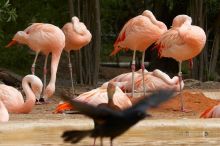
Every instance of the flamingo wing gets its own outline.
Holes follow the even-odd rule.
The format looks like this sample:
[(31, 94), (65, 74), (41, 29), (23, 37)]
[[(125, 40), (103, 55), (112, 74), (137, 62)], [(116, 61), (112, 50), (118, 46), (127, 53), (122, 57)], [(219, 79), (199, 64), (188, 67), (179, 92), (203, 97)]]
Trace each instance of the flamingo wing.
[(177, 29), (170, 29), (162, 35), (161, 35), (160, 39), (156, 42), (156, 47), (158, 50), (160, 58), (161, 57), (171, 57), (179, 61), (183, 59), (179, 59), (184, 55), (180, 54), (185, 52), (177, 53), (177, 52), (181, 50), (183, 48), (187, 48), (187, 47), (184, 41), (180, 35), (179, 34)]

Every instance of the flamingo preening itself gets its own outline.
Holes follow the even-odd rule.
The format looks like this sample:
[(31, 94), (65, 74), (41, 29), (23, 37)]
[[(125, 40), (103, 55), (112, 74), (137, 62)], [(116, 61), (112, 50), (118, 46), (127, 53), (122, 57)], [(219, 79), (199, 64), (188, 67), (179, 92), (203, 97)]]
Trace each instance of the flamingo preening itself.
[[(34, 23), (28, 27), (23, 31), (18, 31), (14, 36), (12, 40), (6, 47), (9, 47), (16, 43), (25, 44), (29, 46), (32, 50), (36, 52), (36, 55), (34, 61), (32, 65), (32, 74), (35, 74), (35, 66), (38, 55), (41, 52), (46, 56), (44, 66), (44, 88), (43, 99), (45, 100), (49, 97), (50, 97), (54, 94), (55, 90), (56, 75), (59, 62), (62, 51), (65, 45), (65, 36), (61, 29), (58, 27), (51, 24), (41, 23)], [(47, 62), (48, 56), (51, 52), (52, 56), (51, 63), (51, 77), (48, 85), (46, 87), (46, 84)]]
[(123, 27), (119, 34), (117, 39), (114, 44), (114, 49), (111, 55), (115, 54), (123, 48), (128, 49), (130, 49), (134, 51), (133, 55), (132, 66), (131, 65), (132, 71), (132, 98), (134, 95), (134, 81), (135, 61), (135, 57), (136, 51), (140, 51), (143, 52), (142, 58), (142, 62), (141, 67), (142, 67), (143, 85), (143, 89), (145, 94), (144, 79), (144, 64), (145, 50), (160, 38), (160, 37), (167, 29), (166, 25), (162, 22), (157, 20), (151, 11), (147, 10), (145, 10), (142, 14), (135, 17), (129, 20)]
[(85, 25), (85, 24), (79, 21), (78, 17), (74, 16), (73, 18), (72, 16), (72, 22), (69, 22), (64, 25), (62, 29), (65, 35), (66, 40), (65, 41), (65, 46), (64, 50), (68, 53), (69, 69), (70, 71), (71, 83), (72, 89), (75, 95), (75, 92), (73, 84), (72, 66), (70, 55), (71, 50), (72, 50), (76, 51), (81, 49), (83, 47), (87, 45), (91, 40), (92, 36), (90, 32)]
[[(192, 18), (186, 15), (177, 15), (173, 20), (172, 27), (168, 31), (164, 33), (156, 43), (156, 45), (159, 51), (160, 56), (163, 57), (170, 57), (174, 59), (179, 62), (179, 72), (178, 74), (180, 82), (182, 79), (181, 64), (183, 61), (191, 59), (199, 54), (202, 50), (205, 44), (206, 40), (206, 35), (203, 29), (197, 26), (191, 24), (192, 22)], [(181, 111), (186, 111), (184, 108), (182, 95), (181, 98)], [(180, 96), (181, 94), (182, 89), (180, 83)]]

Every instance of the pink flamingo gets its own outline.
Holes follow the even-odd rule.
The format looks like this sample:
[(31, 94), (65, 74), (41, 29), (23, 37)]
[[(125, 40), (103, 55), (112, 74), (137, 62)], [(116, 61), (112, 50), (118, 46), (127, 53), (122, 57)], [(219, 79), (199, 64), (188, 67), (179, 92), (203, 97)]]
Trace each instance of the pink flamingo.
[[(167, 74), (157, 69), (149, 73), (146, 69), (144, 72), (144, 83), (147, 88), (149, 92), (153, 92), (160, 89), (168, 89), (176, 91), (180, 90), (179, 89), (179, 83), (183, 89), (184, 84), (182, 80), (180, 84), (177, 76), (175, 76), (171, 79)], [(132, 74), (130, 71), (129, 73), (125, 73), (118, 76), (110, 80), (110, 82), (120, 82), (124, 83), (119, 87), (123, 90), (127, 92), (131, 92), (132, 90), (131, 86), (132, 86), (131, 80), (130, 79), (132, 75)], [(134, 87), (136, 92), (140, 92), (143, 91), (143, 85), (142, 87), (143, 82), (142, 77), (141, 70), (139, 70), (134, 73), (135, 78), (134, 83)]]
[(71, 22), (65, 24), (62, 29), (65, 35), (66, 40), (65, 42), (65, 46), (64, 50), (68, 53), (69, 67), (70, 71), (71, 83), (73, 92), (75, 93), (73, 83), (72, 66), (70, 56), (70, 51), (72, 50), (76, 51), (79, 50), (90, 42), (92, 37), (91, 33), (89, 31), (84, 24), (85, 23), (80, 22), (78, 18), (75, 16), (73, 17), (72, 18), (72, 23), (69, 23)]
[[(142, 57), (142, 73), (143, 79), (144, 81), (144, 64), (145, 50), (151, 45), (158, 40), (162, 33), (163, 34), (166, 30), (167, 32), (167, 28), (165, 24), (159, 21), (157, 21), (155, 17), (151, 11), (147, 10), (145, 10), (142, 14), (135, 17), (129, 20), (124, 26), (119, 34), (118, 38), (114, 44), (114, 49), (111, 55), (115, 54), (123, 48), (127, 49), (129, 48), (134, 51), (133, 55), (132, 66), (131, 65), (132, 71), (132, 98), (134, 95), (134, 74), (133, 76), (135, 69), (135, 58), (136, 50), (143, 52)], [(143, 85), (144, 92), (145, 94), (145, 90), (144, 83), (143, 81)]]
[(0, 122), (7, 122), (9, 119), (9, 114), (5, 106), (1, 100), (0, 101)]
[(32, 111), (34, 104), (35, 106), (36, 97), (40, 97), (40, 95), (42, 91), (43, 85), (41, 81), (37, 76), (33, 75), (27, 75), (23, 78), (22, 82), (22, 86), (26, 96), (26, 100), (24, 103), (24, 99), (21, 93), (15, 88), (11, 86), (3, 85), (5, 84), (0, 84), (0, 110), (1, 108), (0, 116), (5, 115), (4, 117), (7, 119), (8, 112), (13, 113), (28, 113)]
[[(65, 45), (65, 36), (62, 31), (62, 30), (58, 28), (58, 27), (51, 24), (38, 23), (34, 23), (28, 27), (23, 31), (18, 31), (15, 35), (12, 40), (6, 47), (9, 47), (16, 43), (19, 43), (28, 45), (32, 50), (36, 52), (36, 55), (34, 61), (32, 65), (32, 74), (36, 73), (35, 72), (35, 64), (39, 53), (41, 52), (46, 56), (44, 66), (44, 90), (43, 99), (47, 100), (47, 98), (52, 96), (55, 91), (56, 74), (57, 72), (58, 65), (62, 51)], [(51, 76), (49, 84), (48, 84), (46, 88), (46, 79), (47, 65), (47, 61), (49, 53), (52, 53), (51, 68)]]
[(208, 108), (204, 111), (202, 113), (200, 116), (200, 118), (220, 118), (220, 104), (217, 104), (219, 105), (213, 106)]
[[(158, 50), (159, 48), (159, 53), (161, 57), (170, 57), (174, 59), (179, 62), (179, 70), (178, 77), (179, 75), (179, 80), (182, 80), (181, 64), (182, 62), (183, 61), (191, 59), (199, 54), (202, 50), (205, 44), (206, 40), (206, 35), (203, 29), (197, 26), (193, 25), (191, 25), (192, 21), (191, 17), (190, 17), (186, 15), (178, 15), (173, 19), (172, 28), (165, 32), (156, 43)], [(181, 111), (186, 111), (184, 108), (182, 95), (181, 98)], [(180, 87), (180, 96), (182, 89), (180, 85)]]
[[(132, 106), (132, 104), (129, 98), (117, 85), (122, 85), (121, 83), (117, 83), (107, 82), (100, 87), (84, 93), (73, 99), (76, 100), (81, 101), (96, 106), (101, 106), (105, 105), (106, 106), (110, 106), (110, 108), (119, 109), (124, 109)], [(68, 103), (64, 102), (64, 103), (58, 105), (56, 109), (55, 113), (59, 113), (66, 110), (70, 110), (75, 109)]]

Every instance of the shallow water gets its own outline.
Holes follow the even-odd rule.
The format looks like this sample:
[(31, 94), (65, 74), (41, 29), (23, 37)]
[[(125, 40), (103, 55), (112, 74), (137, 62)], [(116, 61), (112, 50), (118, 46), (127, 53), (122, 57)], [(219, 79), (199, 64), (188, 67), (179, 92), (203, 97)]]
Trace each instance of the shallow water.
[[(192, 119), (164, 120), (145, 120), (139, 123), (133, 127), (127, 132), (118, 138), (113, 141), (114, 146), (135, 146), (164, 145), (162, 146), (171, 145), (183, 145), (181, 146), (190, 145), (220, 145), (220, 119), (212, 120), (198, 120)], [(17, 145), (15, 146), (24, 145), (46, 145), (57, 145), (55, 146), (63, 145), (71, 145), (66, 143), (64, 144), (62, 138), (60, 137), (65, 130), (78, 129), (89, 129), (93, 127), (93, 122), (88, 119), (77, 119), (73, 120), (53, 120), (26, 121), (15, 121), (0, 125), (0, 145)], [(86, 138), (79, 143), (73, 145), (80, 146), (91, 146), (93, 143), (93, 139), (89, 138)], [(109, 139), (105, 138), (104, 141), (104, 145), (110, 146)], [(99, 139), (97, 139), (96, 144), (99, 145), (100, 143)]]

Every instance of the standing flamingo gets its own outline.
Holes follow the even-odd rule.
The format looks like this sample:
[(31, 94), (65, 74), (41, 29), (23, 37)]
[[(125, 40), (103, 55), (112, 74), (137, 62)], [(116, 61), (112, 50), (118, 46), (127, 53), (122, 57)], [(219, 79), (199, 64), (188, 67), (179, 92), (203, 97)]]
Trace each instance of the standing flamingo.
[[(39, 53), (41, 52), (46, 56), (44, 66), (44, 90), (43, 99), (47, 100), (47, 98), (52, 96), (55, 91), (56, 74), (57, 72), (58, 65), (62, 51), (65, 45), (65, 36), (62, 31), (62, 30), (58, 28), (58, 27), (51, 24), (37, 23), (33, 23), (32, 25), (28, 27), (23, 31), (18, 31), (15, 35), (12, 40), (6, 47), (9, 47), (16, 43), (19, 43), (28, 45), (32, 50), (36, 52), (36, 55), (34, 61), (32, 65), (32, 74), (36, 73), (35, 72), (35, 64)], [(47, 61), (49, 53), (52, 53), (51, 70), (51, 76), (49, 84), (48, 84), (46, 88), (46, 81), (47, 65)]]
[[(40, 97), (40, 95), (42, 91), (43, 85), (41, 81), (37, 76), (33, 75), (27, 75), (23, 78), (22, 82), (22, 86), (26, 96), (26, 100), (24, 103), (24, 99), (21, 93), (15, 88), (14, 87), (2, 84), (0, 84), (0, 109), (2, 112), (2, 107), (4, 111), (5, 110), (5, 108), (6, 106), (7, 111), (5, 111), (4, 112), (7, 116), (8, 112), (13, 113), (27, 113), (31, 112), (32, 109), (35, 104), (36, 98), (36, 97)], [(0, 112), (1, 113), (0, 116), (2, 113)]]
[[(181, 65), (182, 61), (188, 60), (191, 59), (199, 54), (202, 50), (205, 44), (206, 40), (206, 35), (203, 29), (197, 26), (193, 25), (191, 25), (192, 21), (191, 17), (190, 17), (186, 15), (178, 15), (173, 19), (172, 28), (170, 29), (160, 37), (160, 38), (156, 43), (158, 50), (159, 48), (159, 53), (161, 57), (170, 57), (174, 59), (179, 62), (179, 72), (178, 74), (180, 82), (182, 79)], [(182, 95), (181, 97), (181, 111), (186, 111), (184, 108)], [(180, 83), (180, 96), (181, 94), (182, 89)]]
[(65, 42), (65, 46), (64, 50), (68, 53), (69, 66), (71, 81), (72, 90), (74, 93), (75, 94), (73, 83), (72, 66), (70, 56), (70, 51), (72, 50), (77, 51), (75, 50), (79, 50), (90, 42), (92, 37), (91, 33), (89, 31), (84, 24), (85, 23), (80, 22), (78, 18), (75, 16), (73, 17), (72, 18), (72, 23), (69, 23), (71, 22), (65, 24), (62, 29), (65, 35), (66, 40)]
[[(167, 29), (166, 25), (160, 21), (157, 21), (157, 20), (151, 11), (147, 10), (145, 10), (142, 14), (135, 17), (129, 20), (124, 26), (119, 34), (118, 38), (114, 44), (114, 49), (111, 55), (115, 54), (123, 48), (129, 49), (127, 48), (129, 48), (134, 51), (133, 55), (132, 66), (131, 65), (132, 71), (132, 98), (134, 95), (134, 80), (135, 62), (135, 58), (136, 50), (143, 52), (142, 57), (142, 63), (141, 68), (142, 66), (142, 71), (143, 81), (144, 79), (144, 64), (145, 50), (151, 45), (159, 39), (159, 38)], [(144, 81), (143, 83), (143, 87), (144, 93), (145, 93)]]

